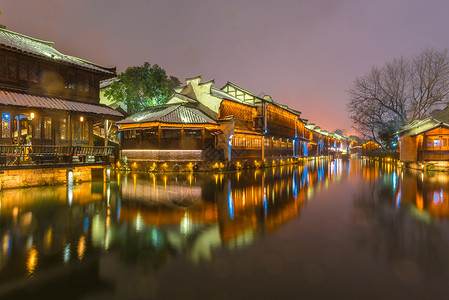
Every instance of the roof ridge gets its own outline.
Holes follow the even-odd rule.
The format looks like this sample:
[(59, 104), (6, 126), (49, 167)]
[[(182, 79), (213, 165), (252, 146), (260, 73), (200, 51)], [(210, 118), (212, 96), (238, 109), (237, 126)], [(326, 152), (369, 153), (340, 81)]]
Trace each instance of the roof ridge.
[(4, 31), (11, 34), (26, 38), (32, 40), (36, 42), (42, 43), (53, 48), (54, 42), (41, 40), (36, 38), (31, 37), (20, 33), (9, 30), (4, 28), (0, 28), (1, 31)]

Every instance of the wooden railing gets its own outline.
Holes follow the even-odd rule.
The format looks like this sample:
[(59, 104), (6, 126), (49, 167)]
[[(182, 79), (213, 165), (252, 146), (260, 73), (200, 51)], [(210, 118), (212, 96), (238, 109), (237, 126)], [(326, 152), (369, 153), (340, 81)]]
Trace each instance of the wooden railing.
[(0, 145), (0, 168), (7, 166), (24, 166), (58, 164), (83, 164), (87, 163), (102, 164), (109, 163), (111, 158), (114, 154), (114, 147), (88, 146), (26, 146), (4, 145)]

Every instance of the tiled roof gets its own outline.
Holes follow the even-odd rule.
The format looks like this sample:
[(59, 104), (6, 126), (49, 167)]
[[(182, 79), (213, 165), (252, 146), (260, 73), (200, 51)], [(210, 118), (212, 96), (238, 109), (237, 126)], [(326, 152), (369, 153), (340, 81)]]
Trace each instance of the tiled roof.
[(150, 107), (143, 111), (135, 114), (121, 121), (117, 122), (119, 124), (145, 123), (150, 122), (156, 122), (176, 124), (217, 124), (217, 122), (215, 121), (200, 110), (196, 108), (181, 104), (177, 104), (175, 105), (164, 105), (160, 106)]
[(103, 89), (109, 87), (112, 83), (120, 81), (117, 77), (112, 77), (114, 78), (111, 78), (100, 81), (100, 89)]
[(28, 54), (54, 60), (60, 63), (65, 63), (73, 65), (98, 72), (105, 73), (112, 75), (115, 74), (115, 68), (107, 68), (75, 57), (63, 54), (55, 49), (53, 46), (53, 42), (49, 42), (36, 39), (17, 33), (4, 29), (0, 29), (0, 46), (3, 47)]
[(103, 105), (97, 104), (86, 103), (64, 100), (56, 98), (52, 98), (39, 96), (33, 96), (28, 94), (8, 91), (4, 90), (0, 90), (0, 105), (14, 106), (34, 108), (41, 108), (61, 110), (72, 112), (91, 113), (115, 118), (115, 119), (123, 117), (121, 113), (109, 107)]

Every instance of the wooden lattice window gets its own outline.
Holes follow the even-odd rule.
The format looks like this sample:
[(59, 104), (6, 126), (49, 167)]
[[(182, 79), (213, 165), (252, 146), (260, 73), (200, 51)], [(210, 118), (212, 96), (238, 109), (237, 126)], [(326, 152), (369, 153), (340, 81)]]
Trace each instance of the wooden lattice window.
[(11, 136), (11, 114), (7, 113), (2, 113), (2, 138), (10, 138)]
[(29, 65), (27, 63), (21, 62), (20, 61), (19, 68), (19, 79), (21, 80), (28, 81), (29, 77), (29, 73), (28, 75), (29, 69)]
[(41, 139), (41, 130), (42, 132), (41, 127), (42, 122), (41, 117), (37, 116), (36, 116), (34, 121), (35, 123), (35, 133), (34, 138), (37, 139)]
[(6, 57), (4, 56), (0, 56), (0, 78), (5, 78), (6, 76)]
[(44, 131), (44, 139), (48, 139), (47, 140), (51, 139), (51, 125), (52, 127), (51, 117), (44, 117), (44, 125), (43, 123)]
[(9, 60), (7, 61), (8, 73), (8, 78), (11, 79), (16, 80), (17, 78), (18, 65), (17, 61)]
[(30, 67), (30, 81), (34, 83), (38, 83), (39, 81), (39, 67), (38, 63), (32, 63)]

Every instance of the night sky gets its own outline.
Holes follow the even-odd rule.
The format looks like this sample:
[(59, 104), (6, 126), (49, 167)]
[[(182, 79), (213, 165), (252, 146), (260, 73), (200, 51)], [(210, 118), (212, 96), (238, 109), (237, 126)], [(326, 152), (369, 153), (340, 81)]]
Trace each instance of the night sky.
[(398, 56), (411, 56), (428, 47), (439, 49), (449, 47), (449, 0), (369, 0), (245, 1), (235, 0), (217, 1), (195, 0), (160, 1), (142, 0), (2, 0), (0, 6), (0, 24), (6, 25), (7, 29), (37, 38), (55, 42), (54, 47), (64, 53), (79, 57), (106, 66), (116, 66), (119, 73), (129, 66), (142, 65), (145, 61), (159, 65), (182, 81), (187, 77), (203, 75), (203, 80), (215, 79), (215, 88), (221, 88), (228, 80), (257, 94), (269, 94), (276, 101), (303, 112), (301, 116), (329, 131), (343, 127), (350, 133), (351, 123), (346, 112), (347, 92), (356, 76), (362, 75), (373, 66), (382, 64)]

